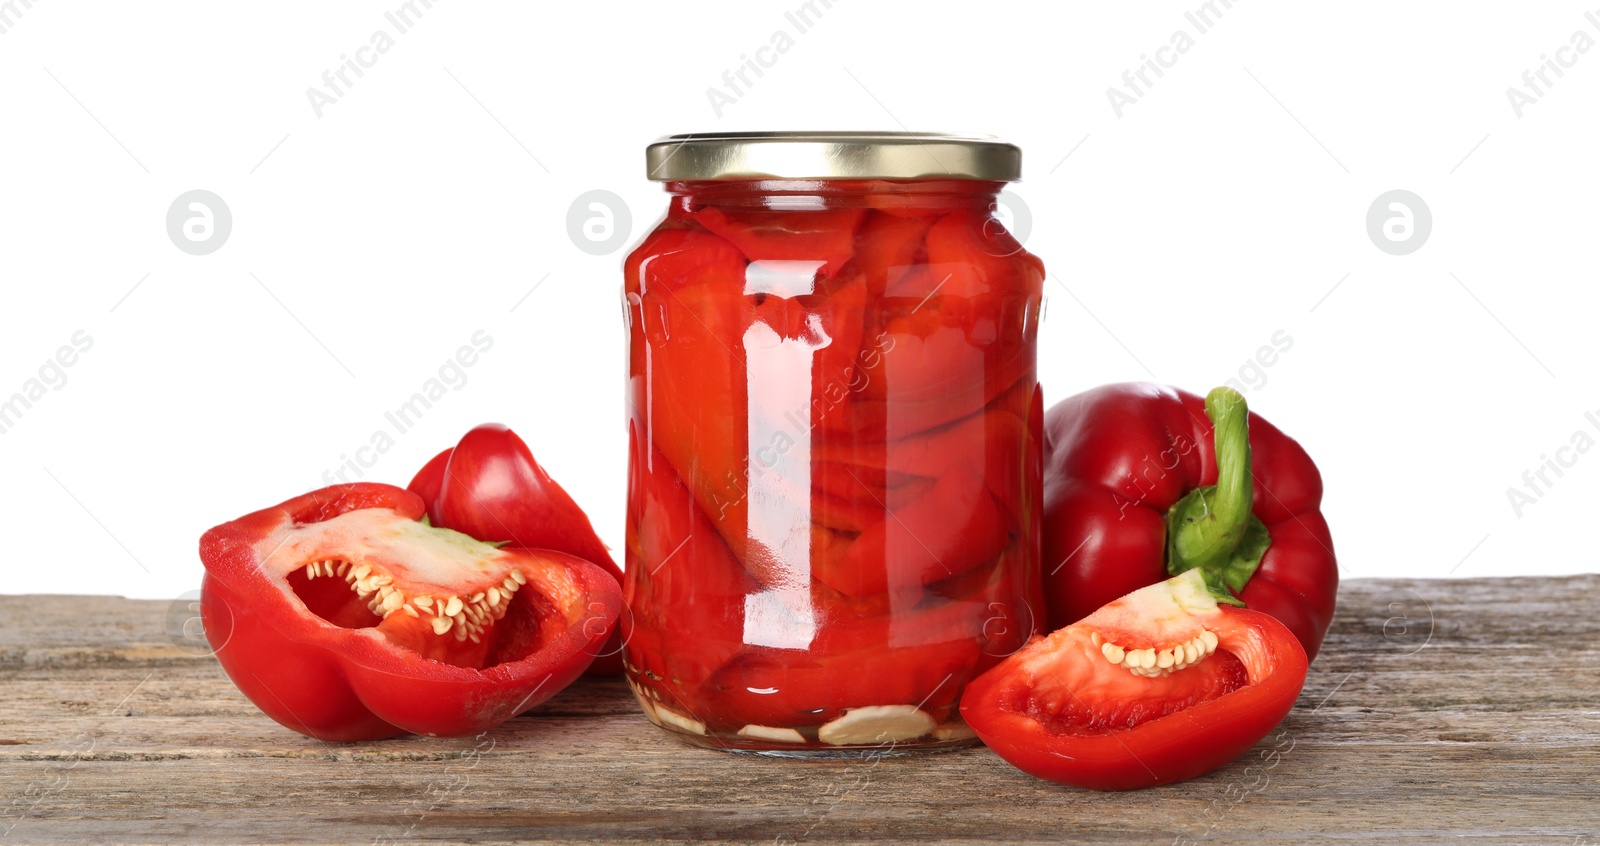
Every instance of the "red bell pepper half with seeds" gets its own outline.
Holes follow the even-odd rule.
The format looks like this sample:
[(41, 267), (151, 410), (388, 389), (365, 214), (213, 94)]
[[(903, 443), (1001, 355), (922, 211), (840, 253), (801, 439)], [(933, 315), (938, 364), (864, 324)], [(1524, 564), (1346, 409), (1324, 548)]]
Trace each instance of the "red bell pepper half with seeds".
[(200, 554), (206, 570), (200, 606), (205, 629), (223, 667), (245, 695), (273, 719), (294, 730), (326, 741), (359, 741), (412, 733), (441, 736), (472, 735), (486, 730), (550, 698), (585, 671), (618, 617), (623, 603), (617, 580), (594, 564), (564, 553), (493, 546), (422, 521), (425, 505), (416, 494), (384, 484), (357, 483), (318, 490), (210, 529), (200, 540)]
[(1193, 570), (1119, 598), (1076, 623), (1032, 642), (968, 685), (960, 709), (966, 722), (998, 755), (1029, 774), (1060, 783), (1102, 790), (1124, 790), (1165, 784), (1202, 775), (1242, 755), (1287, 716), (1303, 688), (1308, 666), (1305, 651), (1289, 629), (1267, 614), (1218, 604), (1238, 601), (1200, 569)]

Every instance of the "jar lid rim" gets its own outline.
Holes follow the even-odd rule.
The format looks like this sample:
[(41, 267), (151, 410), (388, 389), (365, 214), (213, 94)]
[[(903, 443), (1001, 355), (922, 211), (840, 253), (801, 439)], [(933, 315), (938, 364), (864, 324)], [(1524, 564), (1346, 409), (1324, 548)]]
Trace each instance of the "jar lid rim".
[(1020, 178), (1021, 148), (989, 135), (891, 131), (804, 131), (800, 132), (727, 132), (693, 133), (666, 136), (649, 145), (646, 151), (647, 177), (653, 181), (780, 179), (957, 179), (1012, 182)]

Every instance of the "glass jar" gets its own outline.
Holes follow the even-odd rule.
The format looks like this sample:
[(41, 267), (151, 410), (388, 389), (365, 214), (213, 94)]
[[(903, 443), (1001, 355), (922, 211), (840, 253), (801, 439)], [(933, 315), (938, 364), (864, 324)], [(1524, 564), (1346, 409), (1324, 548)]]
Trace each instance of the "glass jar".
[(1034, 366), (1044, 270), (994, 216), (998, 192), (1019, 173), (1020, 151), (994, 139), (918, 134), (675, 135), (649, 147), (650, 177), (665, 182), (672, 201), (665, 218), (626, 261), (625, 308), (629, 336), (626, 672), (644, 711), (655, 724), (708, 747), (796, 755), (960, 746), (976, 742), (956, 709), (966, 682), (1021, 646), (1044, 621), (1038, 560), (1042, 406)]

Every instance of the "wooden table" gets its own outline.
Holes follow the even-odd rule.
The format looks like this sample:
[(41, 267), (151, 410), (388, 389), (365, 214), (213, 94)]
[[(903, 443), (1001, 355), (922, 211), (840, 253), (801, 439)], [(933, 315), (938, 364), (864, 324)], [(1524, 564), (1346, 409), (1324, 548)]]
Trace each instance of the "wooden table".
[(1171, 843), (1328, 842), (1395, 845), (1446, 840), (1600, 846), (1600, 575), (1564, 578), (1451, 581), (1361, 580), (1342, 589), (1339, 615), (1293, 714), (1247, 758), (1192, 782), (1133, 793), (1103, 794), (1052, 785), (1024, 775), (982, 748), (907, 757), (812, 762), (754, 758), (689, 748), (646, 723), (621, 681), (582, 683), (481, 740), (410, 739), (330, 746), (279, 728), (238, 694), (212, 658), (166, 630), (188, 616), (182, 604), (95, 597), (0, 596), (0, 843), (174, 842), (355, 843), (609, 839), (644, 841), (943, 841)]

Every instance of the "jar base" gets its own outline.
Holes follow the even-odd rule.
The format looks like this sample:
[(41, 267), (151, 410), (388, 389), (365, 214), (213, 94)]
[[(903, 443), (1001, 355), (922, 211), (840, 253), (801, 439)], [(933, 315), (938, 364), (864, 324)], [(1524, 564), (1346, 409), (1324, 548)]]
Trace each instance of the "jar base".
[(865, 760), (889, 757), (908, 757), (923, 754), (950, 751), (981, 745), (980, 741), (974, 738), (946, 741), (911, 741), (873, 746), (786, 748), (745, 748), (716, 742), (721, 738), (691, 737), (675, 731), (667, 730), (689, 744), (700, 747), (734, 754), (754, 757), (805, 760)]
[(820, 760), (869, 759), (910, 756), (923, 753), (949, 751), (981, 745), (981, 741), (962, 723), (940, 726), (933, 734), (917, 738), (866, 744), (834, 745), (811, 739), (793, 743), (729, 734), (692, 732), (669, 725), (655, 724), (659, 730), (686, 744), (712, 750), (755, 757)]

